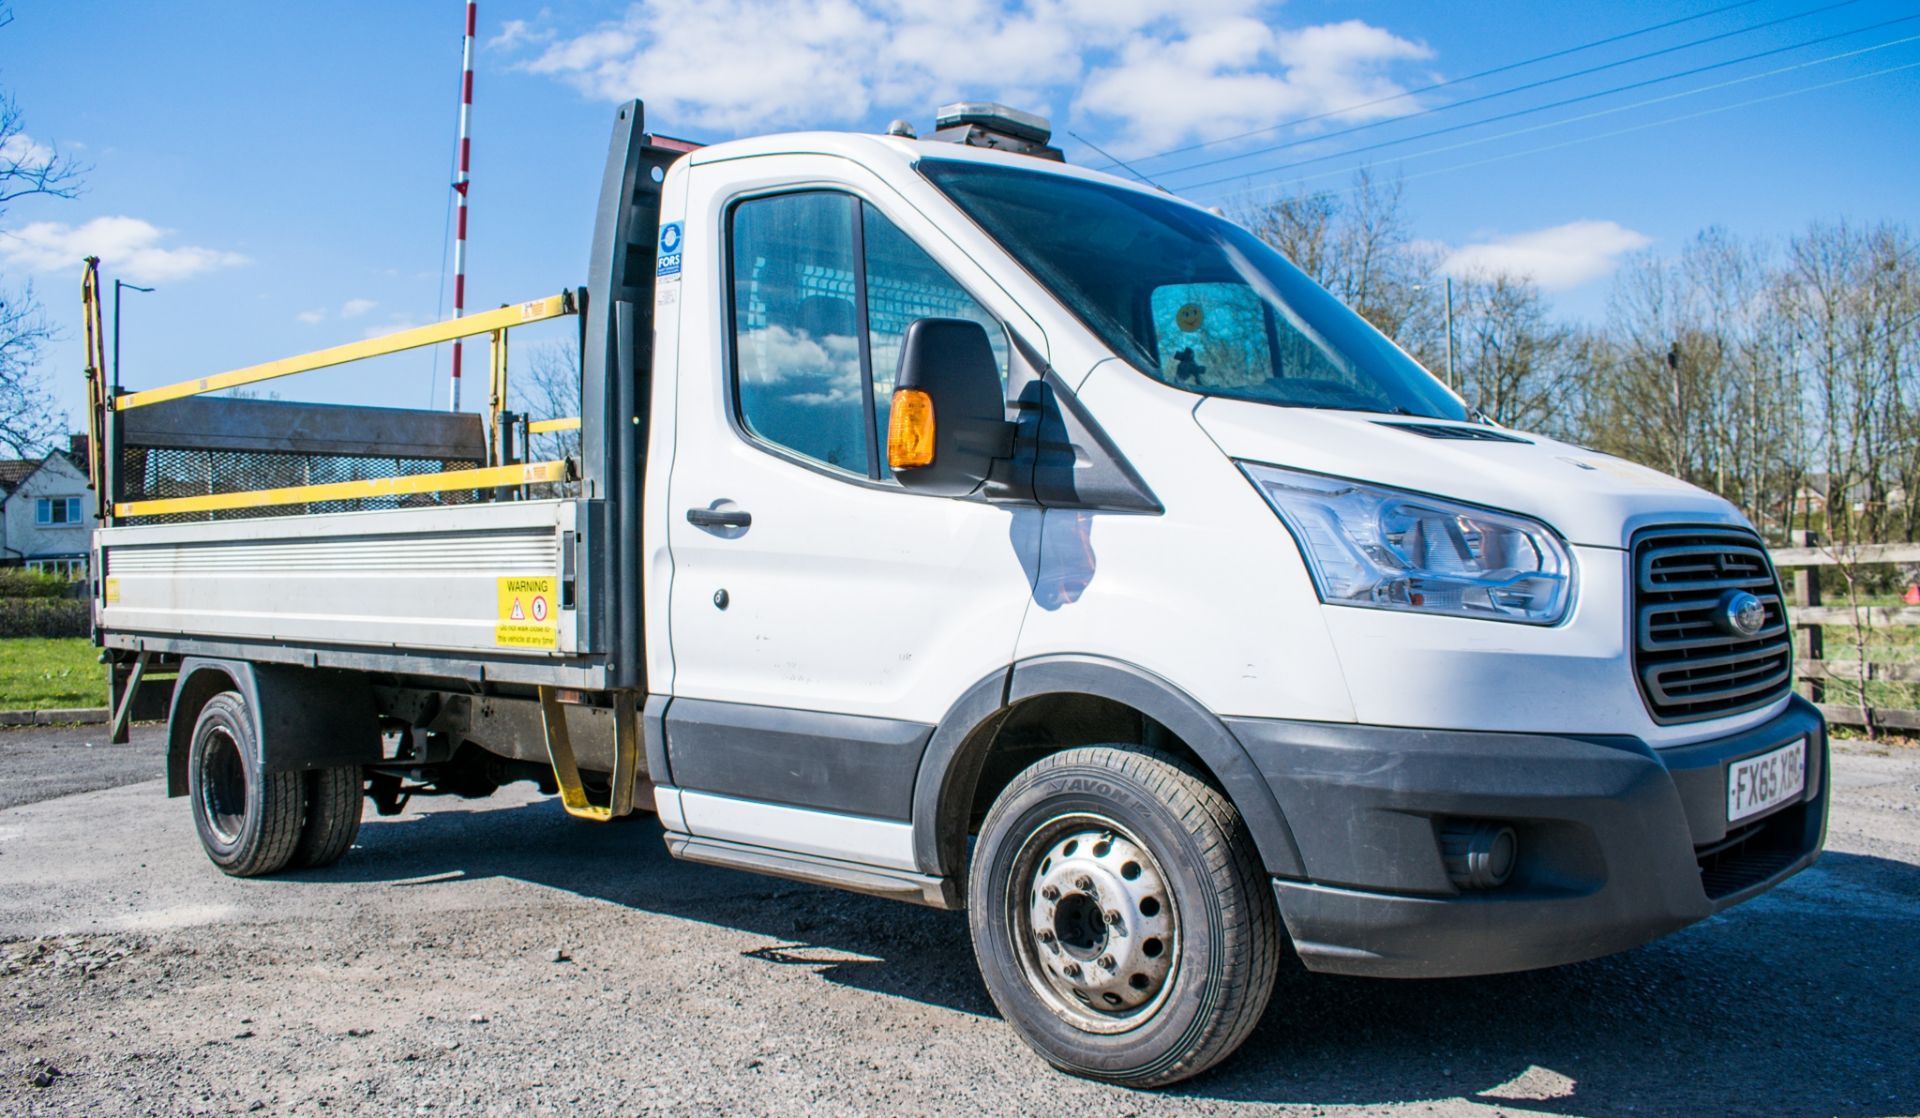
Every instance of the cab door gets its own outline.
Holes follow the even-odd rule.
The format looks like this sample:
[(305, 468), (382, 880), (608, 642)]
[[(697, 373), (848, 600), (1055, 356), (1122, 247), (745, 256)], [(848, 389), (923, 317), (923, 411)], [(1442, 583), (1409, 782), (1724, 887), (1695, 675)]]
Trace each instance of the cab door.
[[(1036, 507), (911, 495), (894, 482), (884, 460), (888, 409), (902, 334), (917, 317), (962, 317), (983, 323), (1007, 372), (1009, 302), (976, 274), (965, 284), (954, 273), (972, 269), (915, 211), (840, 160), (785, 155), (757, 160), (768, 173), (743, 186), (726, 163), (692, 169), (677, 425), (669, 488), (673, 569), (669, 624), (676, 675), (666, 726), (672, 779), (690, 832), (911, 869), (911, 791), (922, 751), (934, 726), (969, 688), (1010, 664), (1031, 596), (1039, 536)], [(685, 324), (713, 323), (713, 346), (687, 347)], [(705, 281), (691, 260), (709, 252)]]

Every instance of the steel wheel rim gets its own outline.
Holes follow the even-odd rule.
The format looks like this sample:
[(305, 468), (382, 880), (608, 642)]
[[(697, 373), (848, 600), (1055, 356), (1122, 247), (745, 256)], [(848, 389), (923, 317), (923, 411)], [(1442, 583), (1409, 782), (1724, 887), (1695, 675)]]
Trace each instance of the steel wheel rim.
[(246, 813), (246, 773), (237, 740), (224, 727), (210, 729), (202, 757), (200, 787), (201, 814), (220, 844), (229, 845), (238, 841)]
[(1030, 835), (1016, 856), (1006, 899), (1014, 952), (1030, 987), (1054, 1013), (1083, 1032), (1121, 1034), (1153, 1018), (1174, 987), (1179, 969), (1180, 925), (1177, 906), (1166, 876), (1152, 852), (1119, 823), (1099, 813), (1076, 812), (1049, 820)]

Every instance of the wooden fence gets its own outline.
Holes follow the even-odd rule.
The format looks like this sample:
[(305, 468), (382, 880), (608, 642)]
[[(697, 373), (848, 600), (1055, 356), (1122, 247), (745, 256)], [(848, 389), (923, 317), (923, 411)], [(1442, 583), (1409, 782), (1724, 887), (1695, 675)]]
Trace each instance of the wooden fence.
[[(1826, 702), (1827, 681), (1851, 683), (1861, 681), (1920, 684), (1920, 661), (1899, 663), (1826, 658), (1821, 625), (1852, 626), (1857, 613), (1846, 605), (1830, 606), (1822, 602), (1817, 569), (1824, 566), (1920, 563), (1920, 544), (1883, 544), (1838, 548), (1821, 548), (1811, 532), (1794, 532), (1794, 547), (1771, 550), (1775, 566), (1793, 572), (1789, 589), (1791, 619), (1795, 629), (1796, 669), (1802, 692), (1821, 709), (1830, 722), (1853, 725), (1871, 724), (1886, 729), (1920, 732), (1920, 710), (1878, 707), (1870, 709)], [(1861, 606), (1857, 614), (1875, 629), (1920, 626), (1920, 606)]]

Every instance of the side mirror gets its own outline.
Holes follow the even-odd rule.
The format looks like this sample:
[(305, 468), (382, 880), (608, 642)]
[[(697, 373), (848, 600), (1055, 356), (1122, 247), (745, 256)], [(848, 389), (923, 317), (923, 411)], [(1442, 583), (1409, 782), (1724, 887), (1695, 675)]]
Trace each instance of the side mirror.
[(994, 461), (1011, 455), (1015, 425), (1006, 420), (1005, 392), (987, 334), (979, 323), (961, 319), (920, 318), (909, 325), (905, 335), (892, 398), (887, 441), (889, 464), (903, 488), (932, 495), (968, 496), (985, 484)]

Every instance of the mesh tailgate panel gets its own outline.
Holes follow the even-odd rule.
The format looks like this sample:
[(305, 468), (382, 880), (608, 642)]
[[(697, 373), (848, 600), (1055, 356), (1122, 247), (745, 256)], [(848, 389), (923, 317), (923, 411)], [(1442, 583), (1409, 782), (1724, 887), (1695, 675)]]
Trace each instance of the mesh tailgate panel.
[[(123, 501), (187, 497), (285, 487), (380, 479), (471, 468), (483, 463), (464, 459), (372, 457), (241, 451), (135, 448), (122, 451), (117, 486)], [(478, 490), (455, 490), (435, 493), (394, 495), (301, 504), (118, 518), (124, 524), (159, 524), (464, 504), (480, 499)]]

